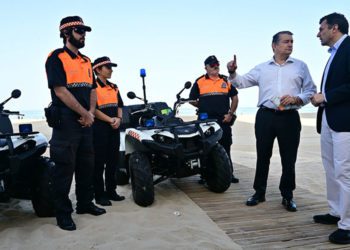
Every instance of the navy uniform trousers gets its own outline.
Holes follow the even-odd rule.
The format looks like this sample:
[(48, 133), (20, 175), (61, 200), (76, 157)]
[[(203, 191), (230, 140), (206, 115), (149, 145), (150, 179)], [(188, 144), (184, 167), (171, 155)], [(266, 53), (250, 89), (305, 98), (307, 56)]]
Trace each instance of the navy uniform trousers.
[(91, 205), (93, 197), (93, 181), (94, 159), (94, 155), (92, 139), (93, 139), (92, 128), (83, 128), (77, 121), (77, 115), (69, 114), (63, 114), (62, 119), (61, 128), (53, 128), (52, 138), (50, 142), (50, 153), (51, 159), (55, 162), (55, 166), (52, 170), (51, 174), (52, 184), (52, 189), (56, 214), (58, 216), (72, 213), (73, 211), (71, 202), (69, 198), (69, 194), (74, 173), (75, 175), (77, 207), (85, 207)]
[[(117, 187), (116, 180), (116, 172), (118, 161), (120, 138), (120, 133), (119, 129), (113, 129), (109, 124), (100, 121), (96, 121), (94, 125), (94, 138), (95, 160), (94, 186), (95, 194), (95, 198), (101, 198), (105, 190), (108, 193), (113, 193)], [(105, 177), (103, 179), (103, 172)]]

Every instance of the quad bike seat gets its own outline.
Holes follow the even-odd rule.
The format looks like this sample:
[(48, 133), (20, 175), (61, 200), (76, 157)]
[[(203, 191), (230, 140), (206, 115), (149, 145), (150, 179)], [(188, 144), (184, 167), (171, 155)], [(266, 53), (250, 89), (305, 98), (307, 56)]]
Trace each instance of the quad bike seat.
[[(140, 117), (144, 114), (143, 112), (137, 113), (137, 111), (140, 111), (146, 108), (144, 104), (136, 104), (134, 105), (123, 106), (123, 117), (121, 127), (120, 125), (121, 130), (124, 130), (131, 127), (135, 128), (141, 125), (139, 121)], [(148, 104), (150, 108), (154, 110), (154, 115), (163, 115), (162, 112), (164, 110), (168, 110), (171, 108), (164, 102), (153, 102)], [(134, 113), (134, 115), (130, 114)]]
[(7, 145), (7, 140), (2, 138), (0, 138), (0, 147), (3, 147)]

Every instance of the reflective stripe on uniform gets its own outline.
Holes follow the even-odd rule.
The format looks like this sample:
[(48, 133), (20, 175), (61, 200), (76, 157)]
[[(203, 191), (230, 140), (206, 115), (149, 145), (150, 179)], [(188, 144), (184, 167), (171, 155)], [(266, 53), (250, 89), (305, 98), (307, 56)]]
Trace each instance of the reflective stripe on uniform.
[(77, 88), (86, 87), (90, 88), (93, 86), (89, 83), (72, 83), (68, 85), (67, 86), (68, 89)]
[(223, 92), (210, 92), (212, 93), (201, 94), (200, 96), (202, 97), (206, 96), (221, 95), (227, 95), (227, 93)]

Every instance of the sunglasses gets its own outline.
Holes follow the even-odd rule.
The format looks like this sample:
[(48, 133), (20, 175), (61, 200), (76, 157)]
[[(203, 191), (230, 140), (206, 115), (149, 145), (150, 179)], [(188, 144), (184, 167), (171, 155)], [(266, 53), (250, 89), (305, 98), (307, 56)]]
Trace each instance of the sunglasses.
[(220, 65), (216, 63), (214, 64), (210, 64), (208, 65), (212, 68), (216, 68), (220, 66)]
[(74, 26), (73, 31), (81, 35), (85, 34), (86, 33), (86, 29), (83, 27), (75, 27)]

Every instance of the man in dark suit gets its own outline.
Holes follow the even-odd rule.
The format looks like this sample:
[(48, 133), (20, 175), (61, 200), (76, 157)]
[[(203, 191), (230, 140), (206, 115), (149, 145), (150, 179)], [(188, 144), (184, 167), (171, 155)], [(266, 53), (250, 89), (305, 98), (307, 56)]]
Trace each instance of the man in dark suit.
[(320, 39), (323, 46), (329, 46), (331, 55), (324, 70), (320, 93), (314, 95), (311, 100), (314, 106), (318, 106), (317, 123), (317, 130), (321, 135), (321, 149), (322, 159), (326, 174), (327, 194), (327, 198), (330, 210), (328, 214), (314, 216), (314, 222), (324, 224), (338, 224), (338, 229), (329, 236), (329, 240), (333, 243), (342, 244), (350, 244), (350, 38), (347, 34), (349, 25), (347, 20), (344, 15), (337, 13), (332, 13), (320, 19), (320, 27), (317, 35)]

